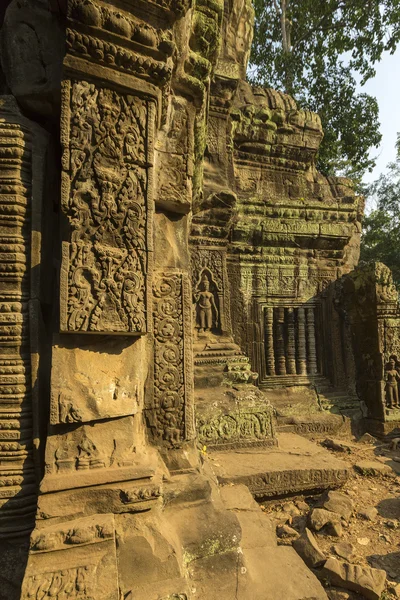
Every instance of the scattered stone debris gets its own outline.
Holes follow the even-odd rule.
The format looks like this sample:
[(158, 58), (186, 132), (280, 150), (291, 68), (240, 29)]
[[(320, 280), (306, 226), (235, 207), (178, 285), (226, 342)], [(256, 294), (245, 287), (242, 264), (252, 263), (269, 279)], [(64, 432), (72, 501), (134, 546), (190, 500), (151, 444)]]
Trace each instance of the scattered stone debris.
[[(333, 576), (329, 581), (325, 574), (326, 592), (329, 600), (359, 600), (379, 597), (382, 578), (384, 587), (381, 593), (381, 600), (400, 600), (400, 478), (392, 474), (388, 477), (385, 468), (383, 473), (371, 472), (364, 473), (354, 470), (352, 478), (343, 485), (340, 489), (313, 496), (295, 498), (290, 501), (270, 501), (265, 503), (264, 510), (278, 520), (278, 515), (292, 519), (291, 529), (298, 532), (298, 536), (284, 539), (282, 543), (291, 543), (308, 567), (323, 581), (324, 563), (312, 565), (312, 561), (307, 552), (313, 557), (316, 551), (315, 561), (335, 559), (340, 564), (348, 564), (343, 574), (341, 568), (339, 572), (341, 579), (340, 584)], [(367, 443), (361, 444), (355, 443), (352, 454), (342, 453), (343, 459), (352, 463), (375, 462), (376, 452), (380, 452), (380, 446)], [(299, 510), (301, 514), (292, 518), (289, 513), (283, 510), (284, 505), (293, 503)], [(341, 525), (342, 532), (340, 539), (334, 537), (329, 520)], [(378, 583), (376, 590), (367, 587)], [(383, 448), (389, 448), (390, 440)], [(380, 575), (376, 579), (376, 570)], [(355, 582), (355, 573), (359, 577)]]

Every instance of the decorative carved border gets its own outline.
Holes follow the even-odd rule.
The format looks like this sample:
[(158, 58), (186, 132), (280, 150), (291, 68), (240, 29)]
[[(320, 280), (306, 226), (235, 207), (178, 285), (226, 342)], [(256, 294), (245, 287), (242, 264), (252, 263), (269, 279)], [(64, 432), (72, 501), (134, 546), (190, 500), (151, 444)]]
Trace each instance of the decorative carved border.
[(193, 387), (193, 362), (191, 342), (192, 327), (191, 318), (191, 299), (189, 279), (186, 274), (172, 271), (155, 272), (154, 285), (153, 313), (154, 321), (154, 380), (153, 421), (156, 439), (174, 447), (180, 445), (184, 440), (195, 438)]

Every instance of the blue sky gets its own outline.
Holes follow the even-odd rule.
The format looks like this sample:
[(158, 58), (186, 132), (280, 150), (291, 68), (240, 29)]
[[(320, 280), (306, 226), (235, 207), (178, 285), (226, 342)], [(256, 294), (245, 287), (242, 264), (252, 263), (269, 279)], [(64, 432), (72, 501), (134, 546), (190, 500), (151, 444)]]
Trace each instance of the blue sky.
[(387, 163), (394, 160), (396, 155), (395, 146), (397, 132), (400, 132), (400, 48), (392, 55), (385, 53), (380, 63), (376, 64), (376, 74), (375, 78), (367, 82), (360, 90), (376, 97), (379, 105), (381, 128), (381, 132), (383, 136), (380, 148), (372, 150), (372, 155), (378, 155), (377, 165), (373, 172), (365, 176), (365, 181), (369, 182), (374, 180), (385, 170)]

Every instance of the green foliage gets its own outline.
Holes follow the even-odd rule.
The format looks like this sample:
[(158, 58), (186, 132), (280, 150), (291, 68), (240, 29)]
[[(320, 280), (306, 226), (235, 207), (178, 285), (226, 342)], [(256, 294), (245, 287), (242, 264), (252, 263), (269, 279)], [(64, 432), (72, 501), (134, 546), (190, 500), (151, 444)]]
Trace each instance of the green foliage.
[(383, 262), (392, 270), (394, 281), (400, 290), (400, 157), (396, 162), (390, 163), (386, 173), (382, 174), (378, 179), (365, 190), (366, 197), (376, 208), (364, 218), (361, 245), (361, 259), (366, 261), (373, 260)]
[(249, 74), (253, 83), (275, 88), (293, 95), (300, 107), (320, 113), (325, 133), (318, 159), (318, 167), (326, 174), (331, 174), (338, 170), (358, 180), (366, 170), (373, 168), (375, 161), (369, 157), (369, 150), (379, 145), (381, 138), (379, 131), (378, 110), (376, 99), (366, 94), (357, 93), (356, 75), (364, 83), (375, 74), (374, 66), (384, 51), (394, 52), (400, 37), (400, 0), (299, 0), (253, 0), (256, 14), (255, 30)]

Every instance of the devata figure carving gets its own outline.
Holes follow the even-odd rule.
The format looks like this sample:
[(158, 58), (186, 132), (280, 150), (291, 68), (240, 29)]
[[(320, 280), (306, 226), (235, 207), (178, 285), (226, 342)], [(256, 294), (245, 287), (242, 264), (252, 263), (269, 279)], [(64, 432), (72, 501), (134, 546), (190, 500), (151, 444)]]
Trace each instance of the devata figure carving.
[(196, 295), (197, 315), (197, 322), (199, 330), (199, 333), (206, 332), (210, 332), (213, 327), (218, 327), (218, 311), (213, 294), (210, 290), (210, 283), (208, 277), (204, 273), (199, 287), (202, 288)]
[(400, 380), (400, 376), (397, 367), (397, 358), (392, 354), (386, 367), (386, 384), (385, 388), (386, 392), (386, 403), (388, 408), (399, 408), (399, 402), (398, 381)]

